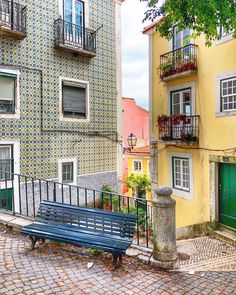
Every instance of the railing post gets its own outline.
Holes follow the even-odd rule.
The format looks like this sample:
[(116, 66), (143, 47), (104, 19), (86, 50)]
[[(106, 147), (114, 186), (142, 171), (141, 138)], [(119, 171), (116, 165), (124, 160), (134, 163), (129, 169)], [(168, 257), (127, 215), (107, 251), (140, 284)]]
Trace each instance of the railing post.
[(162, 186), (163, 187), (158, 187), (155, 191), (155, 196), (153, 206), (153, 228), (154, 240), (153, 257), (151, 260), (151, 264), (163, 268), (172, 268), (177, 260), (176, 237), (175, 207), (176, 201), (171, 198), (172, 190), (171, 188)]

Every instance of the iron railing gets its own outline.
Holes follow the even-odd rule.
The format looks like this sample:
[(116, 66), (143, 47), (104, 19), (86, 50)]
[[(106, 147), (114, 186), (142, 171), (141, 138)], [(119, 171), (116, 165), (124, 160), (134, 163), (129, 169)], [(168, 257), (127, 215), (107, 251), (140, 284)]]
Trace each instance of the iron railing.
[(197, 56), (198, 46), (194, 44), (190, 44), (180, 48), (164, 54), (160, 56), (160, 77), (162, 80), (168, 77), (169, 76), (173, 75), (190, 70), (195, 71), (197, 70)]
[(61, 45), (65, 46), (69, 46), (80, 49), (96, 53), (96, 31), (91, 30), (77, 25), (66, 21), (61, 19), (59, 19), (54, 22), (55, 42), (55, 44), (59, 46)]
[(26, 34), (26, 6), (23, 6), (11, 0), (0, 0), (0, 27), (6, 27), (14, 31), (18, 31), (23, 33)]
[(165, 141), (171, 141), (176, 140), (174, 141), (188, 142), (186, 143), (193, 142), (198, 142), (199, 134), (199, 120), (200, 116), (198, 115), (177, 115), (165, 116), (163, 115), (158, 117), (159, 139)]
[(116, 211), (123, 213), (138, 214), (138, 220), (134, 239), (133, 243), (145, 247), (149, 247), (151, 243), (152, 219), (152, 201), (144, 198), (139, 198), (122, 195), (114, 192), (109, 192), (80, 187), (78, 186), (60, 183), (56, 181), (48, 180), (40, 178), (31, 177), (24, 175), (1, 171), (0, 172), (6, 176), (0, 182), (0, 210), (7, 210), (13, 213), (13, 215), (19, 215), (27, 217), (34, 218), (36, 215), (39, 205), (42, 200), (46, 200), (75, 205), (102, 209)]

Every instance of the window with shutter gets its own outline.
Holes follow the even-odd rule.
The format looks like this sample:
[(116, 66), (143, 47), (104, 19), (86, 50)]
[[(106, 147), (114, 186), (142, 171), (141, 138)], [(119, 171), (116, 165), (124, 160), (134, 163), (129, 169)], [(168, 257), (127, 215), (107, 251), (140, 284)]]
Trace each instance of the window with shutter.
[(11, 114), (15, 113), (15, 96), (16, 90), (15, 92), (16, 84), (16, 80), (17, 76), (13, 74), (1, 73), (0, 74), (0, 114)]
[(63, 113), (65, 117), (86, 118), (87, 116), (87, 84), (78, 83), (67, 81), (63, 81), (62, 84), (62, 101)]

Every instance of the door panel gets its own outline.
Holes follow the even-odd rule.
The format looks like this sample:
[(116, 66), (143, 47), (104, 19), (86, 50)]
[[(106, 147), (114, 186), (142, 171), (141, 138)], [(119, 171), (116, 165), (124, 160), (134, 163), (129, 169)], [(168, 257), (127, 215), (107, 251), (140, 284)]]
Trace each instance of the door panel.
[(219, 175), (219, 219), (220, 223), (224, 224), (231, 227), (236, 228), (236, 165), (230, 164), (220, 164)]

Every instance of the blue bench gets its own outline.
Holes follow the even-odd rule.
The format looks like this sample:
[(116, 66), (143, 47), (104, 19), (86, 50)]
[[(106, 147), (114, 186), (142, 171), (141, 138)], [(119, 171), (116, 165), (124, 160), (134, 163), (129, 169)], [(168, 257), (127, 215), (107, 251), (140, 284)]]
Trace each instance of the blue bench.
[(22, 228), (21, 234), (28, 236), (31, 241), (30, 250), (33, 250), (37, 241), (40, 240), (45, 241), (45, 239), (71, 244), (77, 246), (82, 246), (102, 250), (113, 254), (113, 260), (112, 265), (116, 270), (118, 258), (122, 263), (122, 255), (126, 253), (127, 248), (131, 245), (134, 232), (137, 221), (137, 215), (125, 214), (97, 209), (76, 206), (47, 201), (43, 201), (40, 205), (36, 217), (35, 222)]

